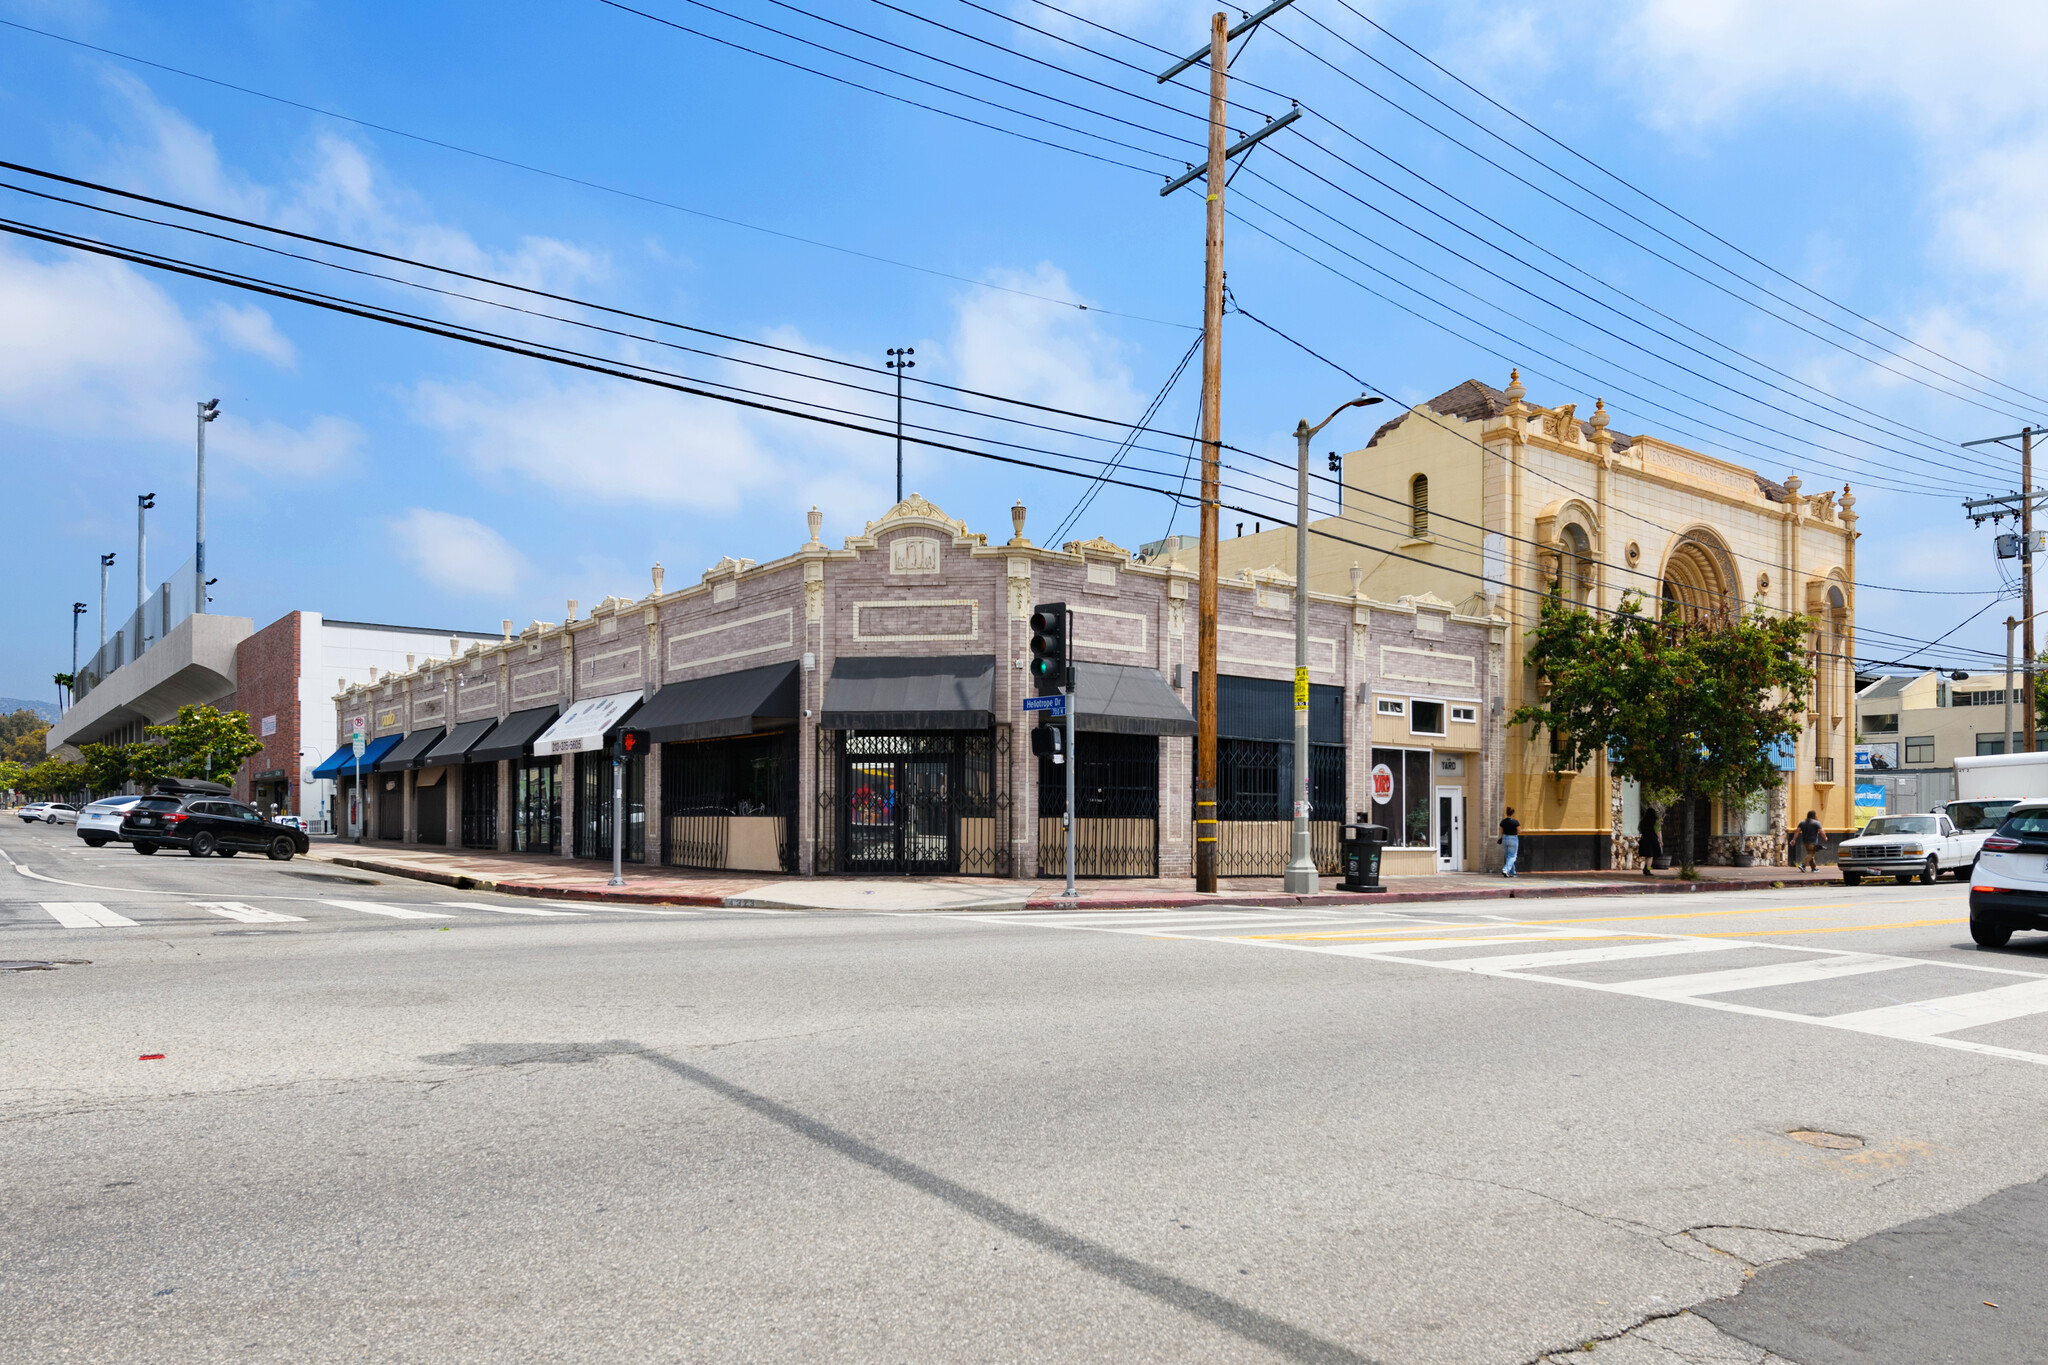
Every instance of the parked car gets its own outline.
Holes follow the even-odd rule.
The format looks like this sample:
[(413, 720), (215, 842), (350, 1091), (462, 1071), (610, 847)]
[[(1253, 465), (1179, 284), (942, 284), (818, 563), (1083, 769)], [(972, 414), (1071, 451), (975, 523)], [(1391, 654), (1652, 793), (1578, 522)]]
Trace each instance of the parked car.
[(1977, 833), (1961, 834), (1947, 815), (1929, 813), (1873, 817), (1858, 836), (1842, 841), (1837, 850), (1837, 862), (1844, 884), (1857, 885), (1867, 876), (1892, 875), (1902, 884), (1916, 878), (1929, 885), (1945, 872), (1962, 879), (1968, 874), (1982, 840)]
[[(164, 847), (181, 848), (195, 858), (217, 853), (225, 857), (259, 851), (279, 862), (308, 851), (310, 842), (305, 832), (268, 820), (250, 806), (232, 799), (219, 784), (189, 782), (140, 798), (124, 816), (120, 833), (138, 854), (149, 855)], [(191, 788), (213, 788), (195, 792)]]
[(25, 823), (45, 822), (51, 825), (76, 822), (77, 808), (64, 803), (50, 802), (36, 802), (22, 808), (18, 813)]
[(76, 821), (78, 836), (90, 847), (102, 847), (109, 842), (122, 839), (121, 824), (127, 812), (142, 798), (134, 796), (116, 796), (91, 802), (80, 811)]
[(1981, 947), (2003, 947), (2015, 931), (2048, 929), (2048, 799), (2030, 799), (2016, 804), (1998, 830), (1985, 841), (1969, 889), (1969, 918), (1971, 938)]

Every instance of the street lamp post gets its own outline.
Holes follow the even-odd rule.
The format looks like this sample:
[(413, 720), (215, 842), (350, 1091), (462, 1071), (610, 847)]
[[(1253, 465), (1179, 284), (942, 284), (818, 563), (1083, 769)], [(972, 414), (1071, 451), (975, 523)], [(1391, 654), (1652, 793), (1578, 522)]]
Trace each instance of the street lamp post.
[(100, 558), (101, 575), (100, 590), (99, 628), (100, 634), (99, 644), (102, 655), (107, 639), (106, 605), (108, 582), (108, 571), (115, 561), (115, 553), (104, 553)]
[(88, 604), (81, 602), (74, 602), (72, 609), (73, 618), (72, 629), (73, 638), (72, 643), (71, 683), (67, 688), (67, 708), (75, 703), (76, 689), (78, 642), (78, 617), (88, 610)]
[(1382, 401), (1376, 396), (1363, 396), (1341, 405), (1320, 423), (1311, 426), (1302, 418), (1296, 429), (1298, 451), (1296, 529), (1294, 728), (1294, 788), (1292, 857), (1284, 875), (1284, 888), (1288, 893), (1309, 894), (1319, 891), (1319, 877), (1311, 849), (1312, 776), (1310, 755), (1309, 676), (1307, 661), (1308, 625), (1309, 448), (1312, 438), (1347, 408), (1367, 406)]
[(203, 614), (206, 609), (206, 502), (205, 463), (207, 426), (219, 416), (219, 400), (215, 398), (197, 403), (196, 439), (196, 540), (194, 590), (194, 614)]
[(145, 513), (154, 507), (155, 493), (137, 496), (138, 516), (138, 534), (136, 572), (137, 610), (136, 640), (132, 642), (127, 652), (130, 659), (138, 657), (143, 650), (143, 641), (146, 634), (142, 612), (145, 600), (146, 582), (146, 556)]

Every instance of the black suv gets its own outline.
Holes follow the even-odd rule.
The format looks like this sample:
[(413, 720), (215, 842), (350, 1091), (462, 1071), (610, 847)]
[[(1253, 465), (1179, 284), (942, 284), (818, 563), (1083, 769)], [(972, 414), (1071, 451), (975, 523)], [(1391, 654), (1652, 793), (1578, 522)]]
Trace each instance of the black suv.
[(194, 781), (166, 781), (131, 807), (122, 822), (120, 838), (129, 842), (138, 854), (151, 855), (161, 847), (181, 847), (194, 858), (216, 853), (229, 858), (241, 852), (264, 852), (273, 860), (283, 861), (308, 851), (311, 842), (303, 831), (269, 821), (251, 807), (232, 799), (227, 788), (217, 783)]

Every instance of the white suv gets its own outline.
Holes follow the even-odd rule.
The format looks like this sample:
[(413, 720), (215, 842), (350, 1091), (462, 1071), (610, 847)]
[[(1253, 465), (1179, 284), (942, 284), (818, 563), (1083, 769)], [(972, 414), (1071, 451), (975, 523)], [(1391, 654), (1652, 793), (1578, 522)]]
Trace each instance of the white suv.
[(1969, 898), (1971, 937), (1981, 947), (2003, 947), (2016, 930), (2048, 929), (2048, 799), (2030, 799), (2016, 804), (1995, 833), (1985, 840), (1973, 875)]

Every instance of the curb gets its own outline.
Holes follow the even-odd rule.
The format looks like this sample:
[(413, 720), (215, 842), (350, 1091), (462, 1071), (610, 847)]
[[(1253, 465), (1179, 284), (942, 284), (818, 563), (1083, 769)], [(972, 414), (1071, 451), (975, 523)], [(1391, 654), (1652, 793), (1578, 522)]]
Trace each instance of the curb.
[[(1251, 894), (1170, 892), (1147, 895), (1103, 894), (1076, 898), (1034, 897), (1008, 902), (947, 908), (953, 913), (1178, 909), (1210, 905), (1244, 906), (1253, 908), (1358, 907), (1467, 901), (1574, 898), (1654, 894), (1695, 894), (1770, 888), (1770, 883), (1761, 881), (1648, 882), (1607, 885), (1533, 886), (1397, 891), (1375, 893)], [(820, 910), (747, 896), (649, 892), (626, 889), (571, 887), (485, 879), (381, 862), (371, 858), (330, 855), (317, 860), (328, 864), (469, 890), (538, 898), (711, 908), (762, 908)]]

